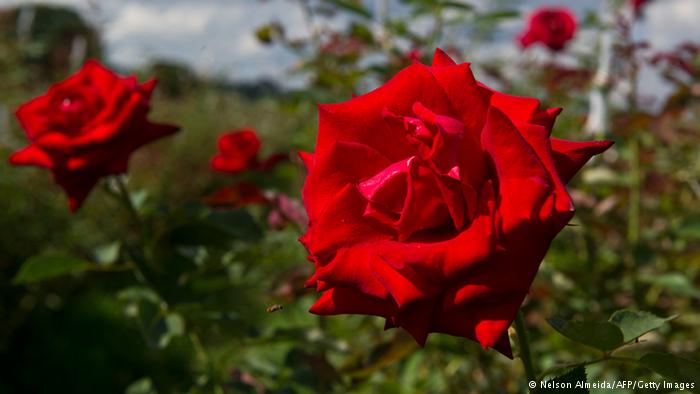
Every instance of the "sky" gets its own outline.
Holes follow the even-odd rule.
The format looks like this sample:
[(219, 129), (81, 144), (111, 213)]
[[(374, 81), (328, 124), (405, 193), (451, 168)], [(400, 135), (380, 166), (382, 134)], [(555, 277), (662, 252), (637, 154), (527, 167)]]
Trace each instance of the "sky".
[[(274, 20), (282, 21), (289, 36), (302, 36), (308, 33), (308, 27), (296, 2), (290, 0), (46, 0), (41, 2), (73, 6), (101, 29), (107, 50), (107, 59), (110, 64), (128, 67), (142, 65), (154, 58), (174, 59), (188, 64), (202, 74), (224, 76), (234, 80), (269, 78), (282, 81), (295, 61), (295, 56), (279, 46), (266, 46), (259, 43), (252, 33), (257, 27)], [(646, 8), (646, 17), (637, 33), (649, 39), (653, 47), (666, 50), (685, 40), (700, 40), (700, 0), (656, 0)], [(581, 18), (586, 10), (599, 10), (604, 0), (526, 0), (510, 2), (526, 13), (539, 5), (556, 4), (571, 7)], [(523, 28), (524, 17), (502, 25), (504, 37), (512, 36)], [(499, 52), (514, 53), (518, 50), (512, 39), (505, 39), (498, 46)], [(30, 4), (29, 0), (0, 0), (0, 6)], [(486, 0), (464, 0), (481, 7), (494, 3)], [(574, 45), (589, 45), (586, 37), (579, 37), (579, 42)], [(374, 0), (364, 0), (367, 7), (373, 7)]]

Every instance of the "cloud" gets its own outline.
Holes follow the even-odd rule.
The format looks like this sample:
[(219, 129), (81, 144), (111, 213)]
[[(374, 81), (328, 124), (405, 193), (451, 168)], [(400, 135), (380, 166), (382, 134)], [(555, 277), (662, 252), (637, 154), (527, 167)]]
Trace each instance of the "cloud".
[(649, 5), (645, 11), (646, 30), (648, 39), (654, 48), (663, 49), (668, 49), (684, 41), (700, 41), (700, 24), (697, 23), (700, 19), (700, 1), (696, 0), (657, 0)]
[(217, 15), (217, 10), (212, 7), (203, 7), (196, 4), (181, 4), (165, 8), (137, 3), (129, 3), (120, 9), (114, 21), (110, 23), (106, 32), (106, 40), (115, 41), (126, 39), (132, 36), (157, 35), (153, 38), (166, 36), (173, 37), (185, 37), (193, 34), (200, 35), (205, 32), (209, 22)]

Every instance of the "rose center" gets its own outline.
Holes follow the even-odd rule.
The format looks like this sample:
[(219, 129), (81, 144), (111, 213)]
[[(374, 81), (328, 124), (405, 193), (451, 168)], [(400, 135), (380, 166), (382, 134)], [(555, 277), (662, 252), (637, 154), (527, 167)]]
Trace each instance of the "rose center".
[(417, 234), (454, 232), (462, 230), (467, 221), (471, 220), (476, 201), (474, 190), (479, 190), (483, 175), (483, 159), (478, 140), (472, 138), (461, 122), (453, 118), (437, 115), (418, 103), (413, 108), (415, 116), (398, 116), (387, 112), (387, 121), (402, 128), (408, 142), (415, 147), (415, 154), (405, 159), (395, 162), (373, 176), (358, 183), (358, 189), (367, 202), (364, 215), (393, 229), (398, 239), (403, 241)]

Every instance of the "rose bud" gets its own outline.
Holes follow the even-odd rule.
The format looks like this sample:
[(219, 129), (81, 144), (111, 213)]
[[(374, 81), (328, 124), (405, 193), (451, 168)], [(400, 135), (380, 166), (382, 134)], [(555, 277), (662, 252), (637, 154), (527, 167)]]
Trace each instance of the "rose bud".
[(219, 151), (212, 159), (210, 163), (213, 170), (230, 174), (234, 174), (249, 170), (256, 170), (265, 171), (271, 169), (280, 162), (288, 159), (288, 155), (283, 153), (278, 153), (274, 154), (267, 159), (261, 162), (258, 158), (258, 154), (261, 147), (261, 142), (254, 129), (245, 128), (228, 132), (220, 136), (217, 143)]
[(261, 143), (255, 131), (251, 129), (242, 129), (222, 134), (218, 140), (218, 145), (219, 153), (212, 158), (211, 163), (211, 168), (217, 171), (234, 174), (257, 167), (259, 163), (257, 156), (261, 146)]
[(499, 93), (474, 80), (468, 64), (456, 64), (443, 52), (437, 49), (431, 67), (414, 62), (377, 90), (342, 103), (319, 106), (319, 132), (314, 153), (300, 154), (309, 172), (301, 194), (309, 217), (308, 230), (300, 239), (316, 269), (306, 284), (322, 293), (310, 311), (319, 315), (354, 314), (377, 315), (386, 319), (386, 327), (403, 327), (423, 346), (429, 333), (436, 332), (469, 338), (511, 357), (507, 332), (553, 239), (573, 217), (574, 207), (565, 185), (592, 156), (606, 150), (613, 142), (574, 142), (549, 137), (560, 109), (541, 108), (539, 100)]
[(575, 16), (569, 9), (561, 7), (544, 7), (536, 9), (531, 15), (526, 30), (519, 37), (519, 41), (522, 46), (526, 48), (534, 44), (539, 43), (556, 52), (562, 50), (569, 41), (573, 38), (577, 28), (577, 24)]
[(101, 177), (127, 172), (129, 157), (136, 149), (157, 139), (175, 133), (179, 128), (173, 125), (153, 123), (148, 120), (149, 103), (156, 81), (152, 80), (139, 85), (135, 77), (121, 77), (93, 60), (86, 62), (80, 71), (63, 81), (51, 86), (47, 93), (19, 106), (16, 115), (31, 144), (11, 155), (9, 162), (14, 165), (32, 165), (46, 168), (51, 171), (55, 182), (64, 189), (68, 196), (70, 211), (76, 211)]

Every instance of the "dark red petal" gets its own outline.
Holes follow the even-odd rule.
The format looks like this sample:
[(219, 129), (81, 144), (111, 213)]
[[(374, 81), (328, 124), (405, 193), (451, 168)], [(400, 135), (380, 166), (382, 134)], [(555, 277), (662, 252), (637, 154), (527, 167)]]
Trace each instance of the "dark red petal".
[(340, 248), (360, 243), (390, 238), (390, 234), (382, 232), (380, 227), (373, 225), (371, 221), (362, 218), (366, 205), (366, 201), (360, 194), (356, 187), (352, 184), (348, 184), (325, 203), (325, 209), (315, 217), (314, 227), (309, 236), (307, 247), (313, 255), (324, 255)]
[[(399, 309), (406, 305), (436, 294), (440, 289), (440, 285), (427, 279), (411, 268), (402, 261), (397, 261), (393, 262), (383, 256), (372, 260), (371, 268), (374, 274), (379, 281), (387, 290), (399, 308)], [(400, 249), (400, 243), (395, 246)]]
[(50, 156), (38, 147), (34, 145), (30, 145), (12, 154), (9, 159), (10, 164), (15, 165), (30, 165), (48, 168), (52, 168), (54, 165)]
[(498, 210), (503, 220), (503, 231), (508, 232), (518, 226), (538, 219), (540, 208), (549, 194), (552, 186), (551, 179), (536, 154), (510, 121), (501, 111), (492, 107), (489, 111), (487, 123), (482, 134), (481, 142), (484, 148), (491, 156), (498, 176)]
[(99, 178), (99, 177), (92, 174), (82, 174), (54, 174), (54, 177), (57, 184), (62, 187), (68, 196), (69, 208), (71, 212), (75, 212), (80, 208), (92, 189), (96, 184)]
[(521, 134), (535, 152), (550, 176), (550, 179), (553, 185), (553, 194), (548, 201), (550, 202), (550, 206), (543, 206), (540, 216), (541, 220), (545, 221), (551, 218), (553, 221), (552, 231), (557, 233), (566, 225), (573, 215), (574, 209), (573, 203), (563, 183), (559, 177), (552, 155), (550, 143), (549, 131), (542, 126), (526, 123), (519, 123), (517, 126)]
[(417, 100), (435, 113), (453, 117), (461, 121), (472, 136), (478, 140), (478, 136), (485, 122), (488, 105), (488, 96), (480, 89), (470, 69), (469, 63), (464, 63), (448, 67), (429, 67), (430, 71), (434, 76), (441, 88), (449, 98), (453, 113), (442, 111), (430, 105), (421, 99)]
[(510, 119), (514, 121), (530, 122), (533, 118), (540, 105), (540, 101), (534, 98), (510, 95), (494, 91), (493, 95), (491, 97), (491, 105), (498, 109)]
[(50, 131), (51, 125), (48, 118), (48, 114), (50, 114), (50, 97), (47, 95), (43, 95), (35, 98), (19, 106), (15, 113), (17, 118), (25, 132), (28, 138), (32, 141), (38, 136)]
[(301, 194), (309, 216), (312, 221), (320, 214), (339, 191), (348, 185), (357, 183), (376, 174), (391, 163), (387, 158), (371, 147), (359, 143), (344, 141), (335, 141), (324, 154), (316, 154), (306, 157), (307, 166), (313, 166), (306, 179)]
[[(435, 112), (442, 114), (449, 114), (453, 111), (450, 101), (427, 67), (416, 63), (404, 69), (384, 85), (371, 92), (340, 104), (319, 105), (319, 131), (316, 149), (318, 156), (326, 153), (336, 141), (341, 140), (365, 144), (379, 151), (392, 162), (398, 161), (414, 154), (414, 149), (405, 138), (405, 129), (385, 120), (384, 115), (385, 108), (396, 114), (408, 114), (417, 100)], [(322, 161), (320, 157), (316, 159)]]
[(436, 310), (436, 303), (434, 299), (428, 299), (415, 302), (398, 311), (396, 315), (393, 323), (405, 329), (416, 341), (422, 347), (424, 347), (429, 333), (431, 330), (434, 318), (434, 314)]
[(322, 265), (318, 265), (314, 274), (308, 284), (312, 284), (315, 282), (322, 282), (331, 287), (346, 287), (356, 289), (367, 295), (382, 299), (387, 299), (389, 292), (385, 284), (379, 280), (372, 266), (375, 264), (386, 264), (382, 261), (378, 261), (378, 257), (372, 249), (360, 246), (340, 249), (330, 263)]
[(356, 314), (363, 314), (387, 317), (394, 313), (395, 309), (392, 304), (382, 299), (366, 295), (361, 292), (351, 288), (341, 287), (335, 287), (324, 292), (321, 296), (310, 309), (310, 312), (319, 315)]
[(551, 140), (554, 162), (560, 177), (564, 183), (568, 183), (573, 177), (592, 156), (602, 153), (613, 145), (614, 141), (602, 141), (580, 142), (569, 141), (552, 138)]
[(450, 66), (457, 65), (444, 51), (439, 48), (436, 48), (433, 59), (432, 64), (433, 67), (437, 67)]

